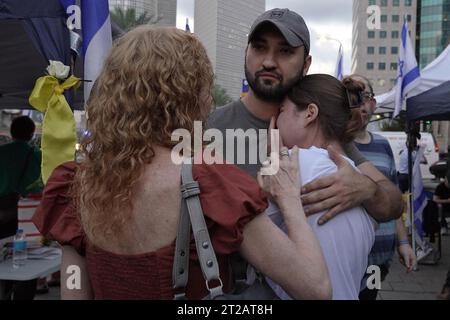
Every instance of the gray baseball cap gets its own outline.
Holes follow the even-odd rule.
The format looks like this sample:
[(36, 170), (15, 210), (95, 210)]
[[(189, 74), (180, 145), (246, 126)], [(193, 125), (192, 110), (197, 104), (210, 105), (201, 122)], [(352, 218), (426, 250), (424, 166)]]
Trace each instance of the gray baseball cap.
[(310, 46), (310, 34), (307, 26), (303, 18), (297, 13), (286, 8), (282, 9), (277, 8), (265, 12), (255, 20), (251, 28), (248, 38), (248, 42), (250, 42), (260, 26), (268, 23), (274, 25), (281, 33), (289, 44), (293, 47), (297, 47), (304, 46), (306, 54), (309, 54)]

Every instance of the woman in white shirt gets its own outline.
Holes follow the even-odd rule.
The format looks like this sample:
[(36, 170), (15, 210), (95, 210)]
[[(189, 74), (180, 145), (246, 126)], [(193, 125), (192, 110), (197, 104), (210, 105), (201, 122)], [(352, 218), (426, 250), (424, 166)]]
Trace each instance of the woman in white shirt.
[[(331, 147), (345, 157), (343, 158), (354, 166), (353, 162), (345, 156), (342, 146), (353, 140), (355, 134), (361, 126), (361, 117), (359, 110), (365, 85), (349, 78), (343, 83), (328, 75), (316, 74), (307, 76), (295, 87), (291, 91), (283, 103), (277, 123), (284, 145), (290, 148), (295, 146), (299, 147), (300, 184), (304, 185), (317, 178), (329, 175), (337, 171), (337, 166), (329, 157), (327, 148)], [(374, 241), (376, 223), (361, 206), (344, 211), (324, 225), (319, 225), (318, 221), (323, 213), (318, 213), (308, 217), (308, 221), (319, 241), (326, 261), (333, 289), (333, 298), (338, 300), (357, 299), (360, 289), (361, 280), (366, 272), (368, 256)], [(281, 229), (286, 230), (282, 217), (275, 203), (271, 202), (266, 212)], [(281, 299), (289, 299), (288, 295), (276, 284), (268, 279), (270, 285)]]

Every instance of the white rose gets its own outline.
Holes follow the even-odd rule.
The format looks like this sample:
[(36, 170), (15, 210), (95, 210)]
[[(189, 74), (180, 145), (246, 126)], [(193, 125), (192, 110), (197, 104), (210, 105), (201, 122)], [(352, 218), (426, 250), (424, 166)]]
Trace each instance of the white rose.
[(49, 60), (50, 63), (47, 69), (48, 74), (60, 80), (65, 80), (68, 76), (70, 71), (70, 67), (65, 65), (61, 62), (59, 61), (55, 61)]

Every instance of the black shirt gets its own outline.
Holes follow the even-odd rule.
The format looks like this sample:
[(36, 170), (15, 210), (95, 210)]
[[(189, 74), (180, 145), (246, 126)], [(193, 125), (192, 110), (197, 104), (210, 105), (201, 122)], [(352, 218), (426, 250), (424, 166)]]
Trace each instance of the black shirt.
[[(436, 196), (441, 199), (444, 200), (450, 199), (450, 188), (446, 187), (445, 183), (444, 182), (440, 184), (439, 184), (435, 191), (435, 196)], [(450, 212), (450, 204), (443, 204), (443, 210), (447, 212)]]

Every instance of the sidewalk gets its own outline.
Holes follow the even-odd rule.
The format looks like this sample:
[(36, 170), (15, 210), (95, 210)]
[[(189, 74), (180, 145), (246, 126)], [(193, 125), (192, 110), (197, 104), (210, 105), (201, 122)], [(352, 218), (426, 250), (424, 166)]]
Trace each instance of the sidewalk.
[[(418, 270), (414, 271), (410, 274), (406, 274), (405, 268), (399, 263), (397, 254), (395, 258), (388, 275), (383, 283), (378, 296), (378, 300), (436, 300), (436, 296), (441, 290), (450, 266), (450, 236), (442, 236), (442, 256), (436, 265), (418, 265)], [(433, 244), (433, 247), (437, 247), (437, 242)], [(429, 260), (427, 258), (423, 260)]]

